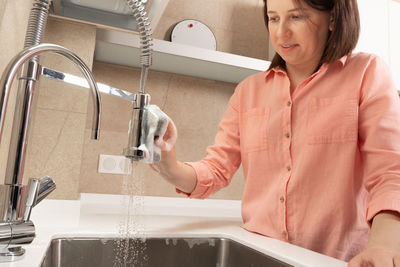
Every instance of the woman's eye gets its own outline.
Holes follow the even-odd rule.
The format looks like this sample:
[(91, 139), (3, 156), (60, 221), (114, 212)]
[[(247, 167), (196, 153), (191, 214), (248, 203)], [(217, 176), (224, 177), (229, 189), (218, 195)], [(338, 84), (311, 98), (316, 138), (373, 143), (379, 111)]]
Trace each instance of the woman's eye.
[(269, 17), (269, 21), (272, 22), (278, 21), (278, 18), (276, 17)]
[(299, 20), (304, 18), (307, 16), (303, 15), (292, 15), (291, 18), (295, 20)]

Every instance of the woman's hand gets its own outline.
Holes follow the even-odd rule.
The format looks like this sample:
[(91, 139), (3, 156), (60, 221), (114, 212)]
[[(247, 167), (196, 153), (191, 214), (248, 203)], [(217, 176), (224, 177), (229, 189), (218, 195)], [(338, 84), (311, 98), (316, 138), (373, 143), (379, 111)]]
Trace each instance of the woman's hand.
[(162, 136), (155, 137), (154, 141), (154, 145), (160, 148), (161, 152), (161, 160), (150, 165), (151, 168), (163, 176), (168, 176), (172, 172), (175, 167), (176, 169), (177, 162), (175, 150), (175, 144), (177, 137), (177, 131), (175, 126), (173, 122), (169, 119), (168, 125), (165, 131)]
[(164, 135), (159, 137), (154, 140), (155, 145), (161, 149), (161, 160), (150, 165), (151, 168), (157, 172), (166, 180), (180, 190), (186, 193), (191, 193), (194, 189), (197, 183), (197, 175), (192, 167), (181, 162), (177, 161), (175, 150), (175, 144), (177, 137), (177, 131), (174, 122), (170, 121), (164, 134)]
[(162, 177), (170, 183), (183, 192), (190, 194), (194, 189), (197, 183), (197, 176), (194, 169), (190, 166), (176, 160), (175, 148), (169, 151), (162, 151), (161, 157), (161, 161), (150, 165), (152, 169), (159, 173)]
[(373, 247), (369, 247), (356, 256), (349, 262), (348, 267), (400, 267), (400, 255), (399, 251), (389, 250), (386, 248)]
[(366, 249), (356, 256), (349, 262), (348, 267), (400, 267), (400, 217), (397, 212), (389, 211), (383, 211), (374, 216), (372, 224), (371, 231), (367, 247)]
[(163, 136), (159, 137), (156, 137), (154, 141), (156, 146), (160, 148), (162, 152), (163, 151), (170, 151), (174, 148), (176, 140), (177, 140), (177, 130), (173, 122), (169, 119), (168, 125)]

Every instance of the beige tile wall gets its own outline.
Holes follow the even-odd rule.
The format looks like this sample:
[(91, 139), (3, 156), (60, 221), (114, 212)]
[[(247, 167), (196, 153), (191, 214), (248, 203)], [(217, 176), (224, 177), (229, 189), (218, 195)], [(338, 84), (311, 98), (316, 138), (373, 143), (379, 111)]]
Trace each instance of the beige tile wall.
[[(235, 88), (235, 84), (226, 83), (166, 73), (150, 71), (147, 86), (147, 92), (152, 96), (151, 103), (159, 106), (172, 118), (178, 129), (178, 140), (176, 146), (178, 159), (184, 161), (193, 161), (201, 159), (205, 154), (205, 148), (212, 143), (217, 130), (218, 123)], [(86, 139), (83, 153), (80, 186), (81, 192), (104, 193), (119, 194), (123, 192), (122, 184), (125, 176), (114, 174), (97, 174), (98, 160), (98, 154), (121, 155), (123, 148), (127, 146), (128, 137), (127, 133), (129, 121), (131, 116), (131, 104), (127, 101), (110, 96), (102, 95), (102, 105), (103, 109), (101, 141), (94, 141)], [(97, 81), (129, 91), (136, 92), (139, 85), (140, 69), (124, 67), (98, 62), (94, 62), (93, 72)], [(134, 175), (126, 179), (136, 180), (144, 177), (142, 194), (161, 196), (178, 196), (172, 186), (166, 182), (146, 164), (140, 163), (134, 170)], [(243, 178), (240, 170), (233, 180), (230, 186), (213, 196), (215, 198), (240, 199), (243, 188)], [(88, 122), (86, 127), (87, 135), (89, 134), (91, 116), (88, 114)]]
[(268, 34), (264, 25), (263, 12), (263, 0), (193, 0), (189, 1), (185, 0), (169, 0), (167, 7), (156, 29), (154, 29), (153, 38), (169, 40), (173, 27), (179, 22), (186, 19), (193, 19), (201, 21), (209, 27), (214, 34), (217, 41), (217, 50), (230, 53), (262, 59), (267, 59), (268, 53)]
[(4, 12), (6, 1), (7, 0), (0, 0), (0, 21), (2, 20)]

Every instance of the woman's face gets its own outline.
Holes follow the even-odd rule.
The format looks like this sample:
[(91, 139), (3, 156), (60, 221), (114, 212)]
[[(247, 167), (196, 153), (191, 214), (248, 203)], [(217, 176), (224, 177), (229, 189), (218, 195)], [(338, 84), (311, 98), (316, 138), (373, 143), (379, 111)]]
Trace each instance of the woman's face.
[(300, 7), (292, 0), (267, 0), (268, 15), (269, 19), (268, 23), (271, 40), (276, 52), (285, 60), (287, 67), (292, 67), (311, 68), (313, 72), (320, 61), (325, 48), (326, 42), (328, 37), (328, 33), (332, 25), (330, 25), (330, 13), (317, 10), (312, 8), (304, 3)]

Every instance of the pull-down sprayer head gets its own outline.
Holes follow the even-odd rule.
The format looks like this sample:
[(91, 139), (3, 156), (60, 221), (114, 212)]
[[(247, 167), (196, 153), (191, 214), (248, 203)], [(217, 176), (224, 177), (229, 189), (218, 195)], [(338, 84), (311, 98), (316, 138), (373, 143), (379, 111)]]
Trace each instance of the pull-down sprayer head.
[(124, 149), (123, 153), (124, 153), (125, 157), (129, 158), (132, 162), (141, 160), (145, 157), (143, 148), (141, 147), (144, 142), (143, 129), (142, 131), (143, 116), (146, 108), (149, 104), (150, 100), (150, 95), (142, 93), (137, 93), (139, 94), (135, 94), (135, 98), (133, 102), (132, 118), (130, 122), (129, 128), (129, 132), (128, 147)]

